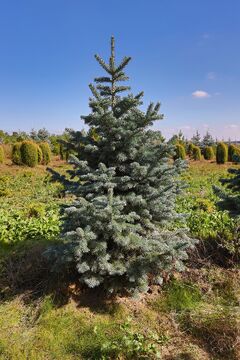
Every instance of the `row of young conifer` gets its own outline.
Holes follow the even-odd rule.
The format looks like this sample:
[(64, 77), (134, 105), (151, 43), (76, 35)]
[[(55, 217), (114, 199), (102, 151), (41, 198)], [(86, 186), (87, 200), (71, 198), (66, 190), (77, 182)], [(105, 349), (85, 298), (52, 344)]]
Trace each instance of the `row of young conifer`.
[[(25, 140), (27, 141), (18, 142), (14, 144), (13, 143), (12, 152), (12, 162), (17, 165), (23, 165), (31, 167), (35, 167), (39, 164), (46, 165), (50, 162), (51, 158), (51, 150), (49, 144), (46, 142), (38, 143), (34, 143), (36, 142)], [(3, 158), (4, 160), (4, 154), (3, 149), (2, 147)], [(0, 152), (1, 154), (1, 149)]]
[[(222, 164), (228, 162), (234, 162), (236, 157), (240, 156), (240, 148), (233, 144), (228, 145), (223, 142), (219, 142), (216, 146), (208, 146), (201, 148), (191, 143), (186, 145), (180, 143), (176, 144), (175, 160), (179, 158), (184, 160), (188, 155), (190, 159), (198, 161), (203, 158), (206, 160), (216, 160), (217, 163)], [(34, 167), (40, 164), (46, 165), (50, 162), (51, 156), (51, 149), (48, 143), (46, 142), (37, 143), (32, 141), (25, 140), (25, 141), (14, 143), (12, 150), (12, 160), (14, 164), (19, 165), (24, 165)], [(4, 162), (5, 158), (4, 149), (0, 144), (0, 164)], [(66, 158), (64, 155), (62, 159)]]
[(191, 143), (185, 146), (181, 143), (176, 144), (176, 150), (175, 159), (179, 158), (184, 160), (187, 156), (194, 160), (200, 160), (203, 158), (206, 160), (215, 160), (219, 164), (223, 164), (227, 162), (235, 162), (236, 157), (240, 156), (240, 148), (233, 144), (228, 145), (223, 142), (219, 142), (216, 146), (208, 146), (201, 148)]

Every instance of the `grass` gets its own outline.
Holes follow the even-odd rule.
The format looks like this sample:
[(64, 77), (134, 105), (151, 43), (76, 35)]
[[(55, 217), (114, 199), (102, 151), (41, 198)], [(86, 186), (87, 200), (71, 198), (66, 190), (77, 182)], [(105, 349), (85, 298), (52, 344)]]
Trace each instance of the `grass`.
[[(84, 293), (62, 279), (50, 282), (49, 270), (42, 261), (40, 254), (49, 243), (57, 240), (59, 229), (59, 208), (67, 199), (62, 198), (60, 185), (51, 183), (44, 166), (40, 166), (35, 169), (6, 165), (0, 165), (0, 212), (16, 220), (12, 227), (12, 241), (0, 241), (0, 360), (26, 360), (133, 359), (156, 359), (158, 352), (163, 360), (203, 360), (222, 359), (235, 360), (239, 358), (239, 349), (236, 341), (239, 328), (240, 279), (239, 268), (224, 269), (213, 263), (198, 267), (191, 268), (181, 275), (177, 274), (161, 288), (153, 287), (151, 293), (140, 298), (137, 302), (132, 299), (118, 298), (114, 302), (103, 300), (101, 293)], [(190, 214), (187, 221), (191, 232), (205, 241), (209, 241), (222, 231), (231, 235), (230, 219), (228, 214), (219, 211), (215, 205), (216, 197), (212, 190), (212, 185), (218, 183), (219, 178), (227, 176), (228, 165), (218, 165), (208, 162), (191, 162), (189, 171), (184, 174), (183, 178), (188, 184), (185, 195), (179, 197), (178, 210)], [(68, 167), (62, 162), (52, 162), (52, 167), (63, 172)], [(16, 230), (17, 223), (25, 219), (25, 232), (20, 234)], [(58, 223), (50, 238), (46, 235)], [(44, 232), (40, 221), (43, 217), (46, 228)], [(50, 212), (55, 216), (55, 220), (48, 221)]]
[(155, 300), (152, 304), (153, 308), (160, 311), (171, 312), (171, 311), (180, 312), (193, 309), (197, 307), (201, 301), (202, 297), (201, 292), (196, 285), (189, 282), (186, 282), (173, 280), (170, 284), (163, 288), (163, 295)]

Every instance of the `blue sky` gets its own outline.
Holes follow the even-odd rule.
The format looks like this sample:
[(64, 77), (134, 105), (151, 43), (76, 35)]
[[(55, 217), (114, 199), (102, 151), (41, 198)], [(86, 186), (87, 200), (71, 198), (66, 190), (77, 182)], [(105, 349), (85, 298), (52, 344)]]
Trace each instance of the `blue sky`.
[(0, 0), (0, 128), (9, 131), (20, 129), (28, 131), (32, 128), (38, 129), (43, 126), (53, 132), (59, 132), (66, 127), (78, 129), (84, 127), (79, 115), (88, 113), (89, 84), (95, 76), (101, 75), (102, 71), (92, 56), (97, 52), (104, 58), (109, 57), (109, 40), (112, 33), (116, 39), (116, 54), (118, 59), (125, 55), (130, 55), (133, 59), (127, 69), (133, 93), (144, 90), (145, 94), (145, 107), (151, 101), (160, 100), (165, 119), (155, 126), (167, 137), (181, 129), (189, 138), (197, 128), (203, 134), (208, 128), (213, 135), (222, 138), (240, 139), (240, 0), (123, 0), (119, 1), (109, 0), (27, 0)]

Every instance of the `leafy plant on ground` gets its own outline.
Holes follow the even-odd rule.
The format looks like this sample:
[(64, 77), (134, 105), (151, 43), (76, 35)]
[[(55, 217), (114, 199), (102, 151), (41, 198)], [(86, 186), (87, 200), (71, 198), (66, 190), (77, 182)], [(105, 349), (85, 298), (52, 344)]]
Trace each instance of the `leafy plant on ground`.
[(43, 209), (39, 212), (39, 209), (35, 207), (31, 207), (28, 213), (21, 211), (13, 209), (10, 210), (0, 209), (0, 243), (12, 244), (18, 242), (23, 242), (27, 240), (32, 240), (40, 238), (51, 239), (55, 238), (59, 234), (60, 228), (60, 221), (58, 211)]
[[(110, 358), (117, 359), (124, 355), (125, 359), (161, 359), (160, 350), (160, 346), (167, 342), (169, 338), (163, 335), (160, 336), (156, 333), (149, 331), (145, 333), (139, 333), (132, 329), (131, 318), (124, 323), (119, 326), (120, 330), (120, 335), (117, 340), (110, 340), (102, 344), (101, 349), (101, 359), (106, 360)], [(95, 328), (95, 332), (98, 332), (97, 328)]]

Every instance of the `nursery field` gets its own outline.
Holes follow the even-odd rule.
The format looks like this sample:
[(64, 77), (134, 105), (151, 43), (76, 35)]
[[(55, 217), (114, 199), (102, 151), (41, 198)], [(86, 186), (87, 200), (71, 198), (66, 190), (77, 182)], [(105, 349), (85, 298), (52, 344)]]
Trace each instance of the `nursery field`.
[[(61, 223), (60, 208), (71, 199), (63, 195), (61, 184), (51, 182), (46, 166), (40, 165), (34, 169), (6, 164), (0, 166), (0, 359), (18, 360), (128, 359), (147, 359), (186, 360), (215, 359), (236, 360), (240, 358), (239, 339), (240, 317), (240, 272), (236, 260), (234, 222), (225, 211), (220, 211), (216, 206), (217, 198), (212, 189), (212, 185), (220, 185), (219, 178), (226, 177), (230, 164), (219, 165), (206, 161), (190, 162), (189, 169), (181, 176), (187, 185), (184, 194), (178, 197), (177, 210), (187, 215), (186, 222), (191, 235), (199, 240), (196, 251), (192, 254), (188, 263), (188, 269), (182, 273), (174, 273), (169, 280), (167, 276), (162, 287), (152, 286), (148, 294), (140, 296), (138, 300), (122, 297), (106, 300), (101, 291), (92, 291), (78, 288), (74, 279), (68, 280), (50, 275), (49, 265), (41, 255), (49, 244), (58, 242)], [(53, 161), (50, 165), (53, 169), (64, 173), (69, 166), (63, 161)], [(183, 227), (180, 222), (176, 227)]]

